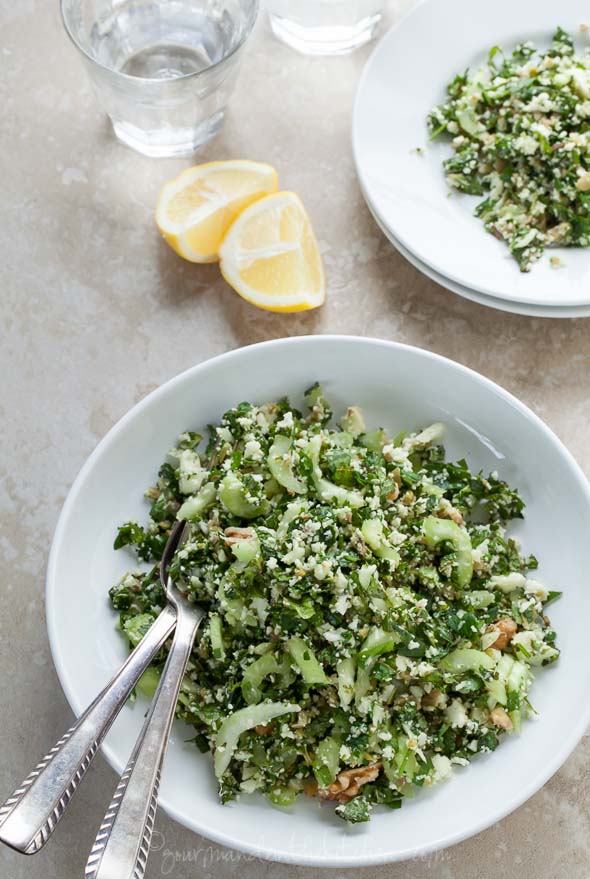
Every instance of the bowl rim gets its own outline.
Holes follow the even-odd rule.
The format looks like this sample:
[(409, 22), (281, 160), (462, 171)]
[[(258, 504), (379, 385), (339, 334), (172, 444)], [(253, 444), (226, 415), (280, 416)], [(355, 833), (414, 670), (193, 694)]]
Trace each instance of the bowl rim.
[[(525, 404), (500, 385), (467, 366), (418, 346), (377, 338), (351, 335), (327, 334), (283, 337), (236, 348), (197, 363), (161, 384), (128, 410), (108, 431), (96, 446), (80, 469), (66, 497), (56, 525), (48, 560), (45, 590), (45, 609), (47, 630), (52, 656), (61, 687), (76, 717), (87, 707), (78, 701), (59, 651), (59, 633), (56, 621), (56, 589), (57, 561), (70, 513), (89, 473), (97, 460), (126, 426), (137, 414), (191, 375), (215, 364), (228, 361), (246, 351), (254, 352), (261, 348), (305, 346), (310, 343), (355, 344), (360, 342), (368, 345), (409, 351), (437, 364), (447, 364), (500, 396), (541, 431), (568, 465), (580, 488), (587, 492), (590, 505), (590, 482), (573, 456), (551, 428)], [(171, 818), (189, 830), (223, 846), (266, 860), (303, 866), (346, 868), (369, 866), (404, 861), (450, 847), (481, 832), (509, 815), (536, 793), (558, 771), (580, 741), (590, 723), (590, 700), (581, 705), (577, 722), (566, 731), (551, 756), (528, 784), (507, 798), (492, 820), (484, 819), (476, 824), (440, 839), (436, 838), (426, 845), (392, 853), (380, 852), (360, 854), (354, 857), (323, 853), (314, 855), (236, 841), (228, 834), (203, 826), (199, 820), (189, 819), (166, 800), (160, 800), (158, 804)], [(109, 765), (117, 772), (122, 772), (124, 767), (106, 740), (100, 748)]]

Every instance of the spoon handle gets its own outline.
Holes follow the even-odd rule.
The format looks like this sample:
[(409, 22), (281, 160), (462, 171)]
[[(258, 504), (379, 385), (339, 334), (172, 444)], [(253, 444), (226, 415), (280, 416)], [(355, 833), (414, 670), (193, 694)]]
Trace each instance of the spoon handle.
[(197, 607), (188, 612), (180, 605), (177, 612), (177, 621), (174, 639), (158, 687), (139, 737), (103, 820), (87, 862), (85, 879), (142, 879), (146, 867), (156, 811), (159, 784), (178, 696), (197, 630), (204, 615)]
[(176, 611), (168, 605), (157, 618), (147, 633), (116, 674), (75, 723), (61, 738), (0, 808), (0, 841), (25, 854), (35, 854), (46, 843), (69, 804), (72, 797), (84, 776), (102, 741), (139, 678), (149, 665), (153, 657), (171, 634), (176, 624)]

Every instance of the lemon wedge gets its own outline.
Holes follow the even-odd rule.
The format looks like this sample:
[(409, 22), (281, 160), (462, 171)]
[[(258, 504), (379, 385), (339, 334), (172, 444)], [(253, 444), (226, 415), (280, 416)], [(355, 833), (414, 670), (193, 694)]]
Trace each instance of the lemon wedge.
[(156, 222), (163, 237), (180, 256), (195, 263), (204, 263), (216, 261), (220, 244), (227, 230), (239, 213), (258, 199), (277, 190), (278, 180), (276, 170), (270, 165), (244, 160), (212, 162), (189, 168), (165, 185), (161, 191), (156, 210)]
[(279, 312), (292, 312), (312, 309), (321, 306), (325, 299), (325, 281), (322, 260), (307, 212), (297, 195), (291, 192), (278, 192), (259, 199), (241, 212), (229, 229), (220, 247), (220, 269), (227, 282), (246, 300), (263, 309)]

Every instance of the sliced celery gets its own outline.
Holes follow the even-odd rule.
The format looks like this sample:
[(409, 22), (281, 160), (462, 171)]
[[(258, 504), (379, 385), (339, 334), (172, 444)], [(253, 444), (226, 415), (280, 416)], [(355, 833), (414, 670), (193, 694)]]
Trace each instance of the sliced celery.
[(294, 501), (288, 505), (280, 521), (277, 531), (277, 539), (281, 541), (284, 539), (287, 534), (290, 524), (302, 514), (307, 508), (307, 504), (302, 501)]
[(249, 704), (254, 704), (259, 702), (262, 697), (262, 683), (266, 677), (277, 672), (279, 667), (275, 658), (271, 653), (265, 653), (248, 666), (244, 674), (242, 681), (241, 688), (245, 701)]
[(492, 708), (497, 704), (505, 706), (507, 702), (507, 695), (505, 683), (497, 678), (486, 682), (486, 688), (490, 695), (488, 701), (488, 707)]
[(226, 510), (236, 516), (248, 519), (253, 518), (264, 513), (266, 509), (267, 502), (263, 501), (254, 502), (247, 499), (246, 490), (241, 481), (236, 477), (234, 473), (230, 472), (223, 478), (220, 484), (219, 495), (219, 499)]
[(150, 700), (154, 695), (160, 680), (161, 673), (159, 669), (152, 666), (147, 668), (140, 678), (137, 683), (137, 689)]
[(288, 490), (297, 494), (304, 494), (307, 489), (305, 483), (294, 475), (293, 470), (293, 466), (289, 456), (291, 451), (292, 445), (291, 441), (288, 437), (277, 435), (269, 451), (268, 460), (268, 466), (272, 475), (277, 482)]
[(367, 519), (362, 523), (361, 532), (366, 543), (378, 557), (389, 561), (392, 567), (396, 567), (400, 560), (400, 554), (394, 547), (389, 544), (385, 536), (382, 522), (377, 519)]
[(287, 786), (273, 788), (268, 794), (267, 797), (271, 804), (280, 808), (286, 808), (290, 806), (295, 802), (297, 795), (297, 791)]
[(346, 415), (341, 420), (341, 425), (344, 431), (348, 433), (355, 438), (365, 433), (365, 422), (361, 410), (356, 406), (352, 406), (347, 409)]
[(326, 787), (333, 782), (338, 773), (340, 761), (339, 753), (340, 749), (340, 744), (334, 737), (327, 737), (320, 742), (316, 750), (315, 756), (312, 767), (316, 779), (321, 787)]
[(359, 652), (359, 660), (362, 665), (366, 664), (367, 659), (392, 651), (397, 641), (396, 637), (393, 633), (385, 631), (379, 627), (373, 627), (363, 643)]
[(486, 652), (471, 648), (458, 648), (447, 655), (440, 663), (443, 669), (452, 672), (461, 673), (467, 671), (477, 671), (482, 668), (489, 671), (495, 667), (495, 661)]
[(214, 657), (218, 660), (223, 660), (225, 657), (225, 651), (223, 642), (221, 620), (218, 614), (210, 615), (209, 622), (209, 626), (211, 645)]
[(199, 491), (196, 495), (187, 499), (180, 508), (176, 516), (180, 520), (192, 521), (199, 518), (214, 502), (216, 497), (216, 486), (212, 483), (206, 483)]
[(301, 706), (295, 704), (282, 702), (270, 702), (257, 705), (252, 705), (237, 711), (223, 721), (217, 733), (216, 740), (216, 748), (214, 758), (214, 767), (215, 773), (218, 778), (222, 777), (229, 765), (239, 740), (240, 735), (247, 730), (259, 725), (265, 725), (277, 717), (299, 711)]
[(383, 446), (391, 442), (390, 438), (384, 430), (380, 428), (380, 429), (363, 434), (360, 438), (360, 444), (372, 451), (377, 452), (381, 452)]
[(325, 501), (334, 501), (341, 506), (349, 506), (354, 509), (363, 506), (365, 502), (363, 496), (360, 492), (338, 486), (323, 477), (319, 462), (322, 440), (321, 435), (315, 435), (308, 443), (306, 447), (306, 452), (312, 463), (312, 477), (315, 488), (320, 498)]
[(466, 587), (472, 579), (473, 571), (472, 544), (468, 533), (465, 528), (449, 519), (441, 519), (430, 515), (424, 521), (423, 529), (426, 545), (433, 548), (443, 542), (448, 542), (453, 545), (457, 556), (457, 583), (462, 588)]
[(345, 708), (350, 704), (354, 696), (354, 688), (356, 668), (356, 664), (354, 658), (344, 658), (338, 662), (336, 669), (338, 678), (338, 693), (341, 705)]
[(287, 643), (287, 648), (289, 653), (299, 669), (305, 682), (309, 684), (327, 684), (328, 680), (321, 665), (315, 656), (311, 648), (301, 638), (293, 637)]
[(232, 553), (237, 560), (243, 564), (246, 565), (256, 557), (260, 551), (260, 543), (257, 535), (255, 535), (234, 541), (230, 546)]

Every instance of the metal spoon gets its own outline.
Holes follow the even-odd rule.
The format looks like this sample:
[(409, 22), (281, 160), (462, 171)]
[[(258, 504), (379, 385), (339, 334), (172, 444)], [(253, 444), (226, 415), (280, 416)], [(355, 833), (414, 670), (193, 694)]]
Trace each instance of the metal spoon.
[(139, 737), (104, 818), (89, 857), (85, 873), (86, 879), (142, 879), (146, 866), (157, 806), (157, 797), (161, 774), (178, 696), (197, 630), (206, 614), (201, 608), (191, 603), (175, 586), (169, 577), (166, 587), (168, 601), (176, 610), (176, 628), (173, 642), (158, 687)]
[[(172, 633), (176, 624), (176, 601), (172, 601), (162, 612), (120, 669), (76, 722), (60, 739), (0, 808), (0, 841), (25, 854), (35, 854), (46, 843), (68, 806), (104, 738), (135, 685), (155, 655)], [(183, 537), (185, 522), (178, 522), (171, 531), (160, 565), (160, 578), (166, 590), (168, 581), (168, 571), (173, 557)]]

